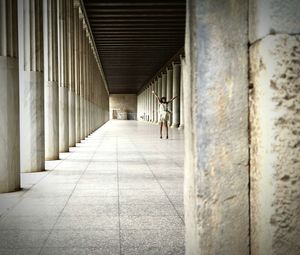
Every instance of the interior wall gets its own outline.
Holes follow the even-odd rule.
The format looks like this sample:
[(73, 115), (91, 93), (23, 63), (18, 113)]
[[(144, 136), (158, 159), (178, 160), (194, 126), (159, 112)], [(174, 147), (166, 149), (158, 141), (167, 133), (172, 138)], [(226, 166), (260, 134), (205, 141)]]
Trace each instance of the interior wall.
[(114, 119), (113, 112), (115, 110), (121, 113), (126, 112), (127, 116), (126, 120), (127, 119), (133, 120), (132, 119), (136, 120), (137, 110), (137, 95), (135, 94), (110, 94), (109, 99), (110, 115), (110, 119)]

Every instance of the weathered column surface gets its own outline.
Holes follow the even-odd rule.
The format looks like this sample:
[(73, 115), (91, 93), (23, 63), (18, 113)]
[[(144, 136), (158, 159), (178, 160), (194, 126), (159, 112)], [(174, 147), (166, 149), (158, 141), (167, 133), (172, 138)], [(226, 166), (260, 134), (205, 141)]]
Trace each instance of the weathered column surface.
[(58, 87), (58, 48), (57, 44), (58, 40), (57, 33), (57, 0), (47, 0), (46, 16), (44, 20), (46, 21), (45, 28), (45, 55), (44, 53), (45, 59), (44, 58), (45, 66), (45, 106), (45, 160), (54, 160), (59, 158), (59, 128)]
[(172, 127), (174, 128), (178, 128), (180, 121), (180, 68), (180, 63), (173, 63), (173, 77), (172, 81), (173, 87), (173, 97), (177, 96), (175, 97), (177, 98), (173, 101), (172, 108)]
[(181, 130), (185, 129), (184, 128), (184, 92), (183, 87), (184, 77), (184, 72), (185, 64), (184, 59), (181, 55), (180, 57), (181, 65), (180, 83), (180, 124), (178, 129)]
[[(154, 123), (158, 123), (158, 102), (155, 96), (154, 95), (153, 93), (152, 96), (154, 100)], [(158, 90), (158, 81), (155, 77), (154, 86), (154, 90), (157, 94)]]
[(44, 103), (44, 80), (43, 67), (44, 63), (43, 56), (43, 2), (39, 0), (26, 1), (20, 2), (21, 6), (23, 21), (21, 24), (24, 34), (20, 33), (25, 37), (21, 37), (22, 45), (20, 42), (20, 54), (22, 66), (20, 93), (21, 99), (20, 115), (21, 137), (21, 172), (34, 172), (44, 170), (45, 166), (44, 162), (45, 158)]
[(15, 0), (0, 1), (0, 20), (1, 24), (0, 29), (0, 75), (1, 79), (0, 92), (0, 137), (1, 141), (0, 150), (0, 193), (15, 191), (20, 188), (20, 160), (19, 109), (19, 88), (18, 55), (18, 38), (17, 33), (18, 29), (17, 24), (17, 1)]
[(187, 21), (185, 46), (186, 62), (192, 70), (189, 74), (190, 84), (184, 83), (185, 107), (185, 202), (186, 254), (193, 255), (215, 254), (234, 255), (249, 254), (249, 211), (248, 140), (248, 46), (247, 1), (240, 0), (232, 2), (215, 0), (187, 0)]
[(162, 91), (161, 93), (162, 97), (166, 97), (167, 95), (167, 76), (166, 72), (162, 72), (161, 77), (162, 75)]
[(300, 2), (291, 0), (283, 1), (271, 0), (267, 1), (257, 0), (250, 8), (250, 43), (251, 83), (253, 87), (250, 97), (251, 107), (250, 118), (251, 140), (251, 186), (251, 253), (256, 255), (283, 254), (295, 255), (299, 254), (300, 246), (300, 135), (300, 28)]
[(68, 104), (69, 132), (69, 147), (74, 147), (76, 144), (76, 138), (75, 115), (75, 84), (74, 61), (74, 7), (74, 0), (66, 0), (67, 4), (67, 40), (67, 51), (68, 57), (67, 55), (68, 63), (68, 78), (69, 82), (68, 99)]
[[(172, 88), (173, 80), (173, 70), (171, 68), (167, 68), (167, 92), (166, 97), (167, 101), (171, 100), (173, 96), (173, 86)], [(169, 117), (169, 121), (168, 125), (171, 126), (172, 120), (172, 115), (171, 113)], [(168, 108), (171, 112), (172, 110), (172, 103), (169, 103), (168, 106)]]
[(74, 10), (74, 66), (75, 78), (74, 82), (75, 88), (75, 127), (76, 143), (80, 143), (81, 139), (81, 135), (80, 110), (80, 53), (79, 46), (80, 48), (79, 42), (80, 44), (79, 31), (79, 5), (78, 1), (75, 1)]
[(58, 22), (59, 26), (58, 28), (59, 32), (59, 46), (58, 44), (59, 50), (59, 152), (65, 152), (69, 151), (69, 102), (68, 104), (69, 98), (69, 84), (68, 67), (69, 63), (68, 63), (67, 26), (67, 2), (64, 0), (58, 0), (59, 6), (59, 18)]

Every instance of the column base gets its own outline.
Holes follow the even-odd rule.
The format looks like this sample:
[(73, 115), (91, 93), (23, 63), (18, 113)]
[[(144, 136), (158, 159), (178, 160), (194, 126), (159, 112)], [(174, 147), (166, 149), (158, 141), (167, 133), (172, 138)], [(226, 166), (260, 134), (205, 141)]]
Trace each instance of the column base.
[(179, 125), (178, 130), (184, 130), (184, 125)]
[(178, 128), (179, 126), (179, 124), (173, 124), (172, 123), (171, 128)]

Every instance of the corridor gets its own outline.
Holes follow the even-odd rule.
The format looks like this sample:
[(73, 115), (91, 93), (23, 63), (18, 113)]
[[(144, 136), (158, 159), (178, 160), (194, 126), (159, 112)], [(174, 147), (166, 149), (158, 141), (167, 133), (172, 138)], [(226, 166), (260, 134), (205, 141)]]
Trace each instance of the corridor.
[(136, 121), (121, 121), (115, 120), (106, 123), (92, 134), (76, 147), (70, 148), (70, 153), (60, 153), (60, 160), (46, 162), (47, 171), (34, 173), (25, 173), (21, 174), (22, 191), (12, 193), (0, 194), (0, 255), (11, 254), (70, 254), (74, 255), (93, 254), (184, 254), (183, 191), (183, 132), (174, 129), (170, 130), (169, 140), (160, 140), (158, 126)]

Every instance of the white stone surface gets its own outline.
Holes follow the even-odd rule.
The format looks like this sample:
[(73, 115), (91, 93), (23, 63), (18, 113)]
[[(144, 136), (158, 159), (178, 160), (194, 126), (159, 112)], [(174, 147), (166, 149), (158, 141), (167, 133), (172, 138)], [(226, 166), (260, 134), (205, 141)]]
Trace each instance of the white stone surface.
[(75, 118), (75, 93), (73, 90), (69, 90), (69, 102), (68, 100), (69, 106), (69, 147), (74, 147), (76, 144), (76, 135)]
[(69, 105), (68, 101), (69, 91), (67, 87), (60, 86), (59, 89), (59, 151), (62, 152), (68, 152), (69, 150), (69, 109), (68, 111)]
[(0, 193), (14, 191), (20, 189), (20, 148), (19, 111), (19, 89), (18, 60), (14, 58), (0, 56), (0, 75), (1, 79), (0, 92), (0, 139), (1, 143), (0, 148)]
[(175, 100), (173, 101), (172, 106), (172, 128), (178, 128), (178, 127), (180, 123), (180, 71), (180, 64), (176, 63), (173, 63), (173, 82), (172, 80), (173, 88), (173, 97), (177, 96)]
[(250, 50), (251, 70), (251, 81), (253, 85), (253, 90), (250, 97), (251, 107), (250, 121), (251, 125), (251, 220), (251, 249), (253, 253), (258, 255), (269, 254), (287, 254), (294, 255), (299, 254), (300, 246), (299, 242), (300, 224), (300, 186), (299, 182), (300, 176), (299, 168), (300, 142), (299, 138), (300, 126), (300, 89), (299, 85), (300, 77), (300, 36), (286, 35), (270, 35), (251, 46)]
[[(18, 254), (16, 249), (23, 250), (25, 254), (35, 254), (25, 249), (38, 249), (41, 254), (168, 254), (184, 255), (183, 194), (183, 134), (175, 130), (170, 130), (170, 140), (159, 140), (159, 127), (142, 122), (130, 121), (110, 121), (68, 153), (61, 154), (62, 160), (46, 162), (48, 171), (40, 173), (33, 173), (23, 174), (22, 184), (27, 190), (9, 194), (0, 194), (0, 253)], [(2, 212), (1, 207), (7, 208)]]
[(59, 103), (58, 82), (46, 82), (45, 91), (45, 160), (55, 160), (59, 158), (59, 106), (58, 101)]
[(37, 72), (23, 71), (23, 82), (19, 93), (22, 94), (20, 106), (20, 112), (21, 120), (20, 118), (21, 152), (21, 172), (33, 172), (42, 171), (46, 168), (44, 162), (45, 158), (44, 115), (44, 77), (42, 72)]
[(251, 43), (268, 35), (277, 33), (282, 34), (300, 34), (300, 0), (287, 0), (283, 1), (279, 0), (250, 0), (249, 3), (249, 37)]

